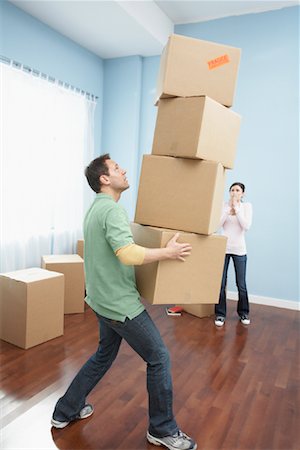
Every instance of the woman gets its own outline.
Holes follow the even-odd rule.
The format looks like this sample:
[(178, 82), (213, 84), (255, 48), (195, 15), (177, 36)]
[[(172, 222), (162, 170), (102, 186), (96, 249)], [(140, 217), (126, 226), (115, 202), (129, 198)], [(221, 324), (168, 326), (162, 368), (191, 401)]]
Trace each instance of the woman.
[(229, 189), (230, 197), (228, 203), (224, 203), (220, 225), (223, 229), (223, 234), (228, 238), (227, 243), (224, 267), (223, 272), (219, 302), (215, 307), (215, 326), (224, 326), (226, 315), (226, 291), (227, 275), (230, 258), (232, 258), (235, 271), (236, 283), (238, 290), (238, 297), (237, 312), (243, 325), (250, 325), (249, 310), (249, 304), (246, 283), (246, 267), (247, 259), (245, 237), (245, 232), (250, 228), (252, 221), (252, 205), (249, 203), (244, 203), (243, 198), (245, 190), (245, 185), (239, 182), (234, 182)]

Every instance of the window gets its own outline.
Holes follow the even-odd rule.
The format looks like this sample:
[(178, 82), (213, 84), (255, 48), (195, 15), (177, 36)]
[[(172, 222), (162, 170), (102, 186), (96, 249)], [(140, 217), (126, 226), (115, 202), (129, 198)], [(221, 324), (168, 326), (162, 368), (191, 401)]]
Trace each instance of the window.
[(58, 85), (5, 64), (0, 64), (0, 80), (1, 104), (0, 131), (1, 135), (0, 150), (0, 240), (1, 250), (0, 271), (5, 272), (40, 265), (42, 254), (51, 254), (74, 253), (76, 241), (82, 234), (82, 223), (84, 212), (92, 197), (84, 176), (84, 167), (93, 157), (93, 123), (95, 103), (84, 96), (66, 89)]

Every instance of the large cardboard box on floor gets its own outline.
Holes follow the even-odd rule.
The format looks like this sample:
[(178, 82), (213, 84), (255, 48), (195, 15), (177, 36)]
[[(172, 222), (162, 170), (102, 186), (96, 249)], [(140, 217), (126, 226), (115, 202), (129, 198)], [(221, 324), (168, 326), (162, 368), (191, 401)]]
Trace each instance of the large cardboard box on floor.
[(207, 95), (223, 105), (230, 107), (233, 103), (241, 52), (239, 48), (229, 46), (179, 35), (174, 34), (169, 37), (168, 42), (162, 53), (157, 86), (156, 101), (160, 98), (173, 97), (186, 97)]
[[(197, 304), (209, 304), (218, 303), (222, 275), (226, 248), (226, 237), (217, 235), (207, 236), (181, 232), (178, 241), (191, 243), (192, 249), (191, 255), (186, 258), (185, 262), (178, 260), (167, 260), (143, 265), (135, 267), (137, 287), (142, 297), (152, 304)], [(143, 226), (132, 222), (131, 227), (135, 243), (144, 247), (157, 248), (165, 247), (166, 243), (175, 235), (173, 230)]]
[(221, 164), (216, 162), (151, 155), (144, 155), (141, 172), (135, 216), (134, 222), (142, 224), (174, 229), (208, 235), (217, 231), (220, 225), (225, 181), (225, 170)]
[(187, 158), (196, 158), (220, 162), (225, 168), (233, 168), (234, 164), (241, 117), (236, 113), (206, 96), (181, 98), (160, 99), (159, 104), (152, 150), (152, 154), (157, 155), (173, 156)]
[(78, 313), (84, 312), (84, 302), (85, 290), (84, 271), (83, 260), (79, 255), (71, 254), (69, 255), (46, 255), (42, 256), (42, 267), (57, 272), (63, 273), (65, 277), (65, 288), (64, 311), (65, 314)]
[(42, 343), (59, 336), (63, 335), (64, 315), (64, 275), (39, 268), (30, 268), (28, 269), (0, 274), (0, 338), (21, 348), (26, 349)]
[(207, 304), (189, 305), (185, 305), (181, 304), (183, 305), (177, 305), (183, 307), (184, 311), (200, 318), (208, 317), (214, 315), (215, 305), (213, 304)]

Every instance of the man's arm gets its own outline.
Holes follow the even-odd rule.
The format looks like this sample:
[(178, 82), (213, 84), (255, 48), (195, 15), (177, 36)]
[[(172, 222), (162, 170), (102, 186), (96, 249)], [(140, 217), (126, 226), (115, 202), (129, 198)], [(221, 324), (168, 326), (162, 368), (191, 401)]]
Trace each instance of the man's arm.
[(177, 259), (185, 262), (185, 257), (189, 256), (191, 252), (192, 248), (190, 244), (186, 243), (178, 243), (177, 240), (179, 237), (179, 233), (176, 233), (169, 241), (165, 248), (147, 248), (132, 244), (121, 248), (116, 251), (116, 255), (123, 264), (128, 265), (141, 265), (158, 261), (169, 259)]

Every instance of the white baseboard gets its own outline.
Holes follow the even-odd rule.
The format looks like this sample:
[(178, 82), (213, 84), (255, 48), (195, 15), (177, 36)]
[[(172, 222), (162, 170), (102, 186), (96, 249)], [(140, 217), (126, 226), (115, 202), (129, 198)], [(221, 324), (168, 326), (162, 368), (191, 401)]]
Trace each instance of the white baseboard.
[[(288, 309), (295, 310), (300, 310), (300, 303), (296, 301), (292, 301), (267, 297), (260, 296), (254, 295), (249, 295), (249, 303), (259, 304), (269, 306)], [(227, 298), (231, 300), (238, 300), (238, 293), (233, 291), (227, 291)]]

